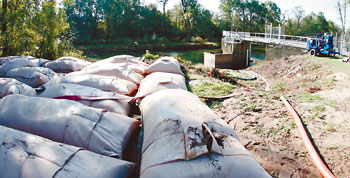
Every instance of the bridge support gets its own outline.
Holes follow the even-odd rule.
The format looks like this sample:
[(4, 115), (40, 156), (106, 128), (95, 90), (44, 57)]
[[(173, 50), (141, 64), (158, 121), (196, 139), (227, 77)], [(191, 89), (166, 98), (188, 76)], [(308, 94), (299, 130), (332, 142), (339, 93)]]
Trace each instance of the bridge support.
[(250, 65), (251, 44), (248, 42), (243, 42), (234, 44), (225, 42), (223, 38), (222, 43), (222, 49), (223, 53), (204, 53), (204, 66), (213, 68), (232, 69), (241, 69), (249, 67)]

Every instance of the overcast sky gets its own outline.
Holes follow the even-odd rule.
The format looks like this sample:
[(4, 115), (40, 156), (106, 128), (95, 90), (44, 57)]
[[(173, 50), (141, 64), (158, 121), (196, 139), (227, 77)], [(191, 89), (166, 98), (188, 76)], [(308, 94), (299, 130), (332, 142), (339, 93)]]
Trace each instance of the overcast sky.
[[(336, 8), (336, 4), (337, 0), (270, 0), (276, 3), (281, 9), (283, 13), (287, 12), (287, 17), (292, 16), (291, 11), (293, 8), (300, 5), (305, 10), (306, 14), (306, 15), (312, 12), (316, 13), (317, 14), (319, 12), (323, 12), (328, 20), (331, 20), (340, 26), (340, 21), (338, 13)], [(199, 0), (198, 2), (207, 8), (208, 9), (217, 12), (219, 11), (219, 8), (220, 0)], [(169, 0), (169, 1), (166, 7), (168, 9), (172, 8), (175, 4), (177, 4), (181, 2), (180, 0)], [(347, 10), (347, 28), (349, 28), (350, 26), (350, 5)], [(152, 3), (156, 3), (157, 5), (157, 0), (140, 0), (143, 2), (147, 4)], [(159, 4), (158, 9), (160, 10), (163, 8)], [(263, 2), (267, 0), (259, 0)]]

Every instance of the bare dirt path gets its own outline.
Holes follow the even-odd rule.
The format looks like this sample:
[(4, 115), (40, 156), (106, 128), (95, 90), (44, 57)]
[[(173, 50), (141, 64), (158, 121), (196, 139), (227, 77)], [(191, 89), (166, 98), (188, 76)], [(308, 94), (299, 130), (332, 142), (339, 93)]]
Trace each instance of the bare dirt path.
[[(264, 92), (266, 84), (260, 77), (255, 81), (237, 81), (256, 91), (217, 102), (211, 105), (212, 109), (236, 131), (240, 138), (242, 143), (270, 174), (274, 177), (321, 177), (303, 146), (294, 122), (280, 99), (281, 94), (286, 96), (293, 106), (297, 110), (310, 133), (320, 153), (333, 173), (338, 177), (350, 177), (350, 67), (350, 63), (344, 63), (328, 58), (318, 58), (301, 55), (272, 61), (262, 62), (246, 70), (258, 72), (271, 83), (271, 90)], [(198, 80), (204, 82), (205, 78), (192, 77), (192, 90), (198, 91), (199, 84)], [(243, 87), (237, 87), (232, 90), (242, 91)]]

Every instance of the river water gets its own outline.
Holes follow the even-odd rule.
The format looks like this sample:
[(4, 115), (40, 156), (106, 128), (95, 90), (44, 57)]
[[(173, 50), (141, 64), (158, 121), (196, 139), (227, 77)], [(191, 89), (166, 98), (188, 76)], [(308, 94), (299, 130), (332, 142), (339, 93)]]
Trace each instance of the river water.
[[(220, 49), (201, 49), (199, 50), (192, 50), (174, 51), (164, 52), (150, 51), (151, 54), (156, 54), (162, 56), (177, 56), (183, 59), (191, 61), (194, 63), (204, 63), (204, 52), (219, 52), (222, 50)], [(265, 48), (260, 46), (252, 46), (252, 52), (251, 57), (254, 61), (254, 59), (261, 60), (265, 60)], [(112, 53), (110, 54), (105, 54), (100, 56), (90, 57), (87, 58), (96, 59), (94, 60), (103, 59), (116, 55), (120, 55), (117, 53)], [(139, 57), (143, 55), (145, 53), (128, 53), (126, 54), (131, 55)]]

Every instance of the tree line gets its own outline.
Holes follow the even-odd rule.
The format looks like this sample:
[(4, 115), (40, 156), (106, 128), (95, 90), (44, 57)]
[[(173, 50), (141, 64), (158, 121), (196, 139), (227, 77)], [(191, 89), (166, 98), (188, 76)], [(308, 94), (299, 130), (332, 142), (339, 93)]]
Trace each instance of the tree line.
[[(326, 32), (340, 32), (339, 28), (334, 22), (327, 20), (323, 13), (305, 15), (305, 11), (300, 7), (294, 7), (292, 17), (287, 17), (275, 3), (271, 1), (261, 2), (257, 0), (220, 0), (220, 12), (211, 12), (195, 0), (179, 0), (177, 5), (166, 10), (169, 0), (158, 0), (158, 4), (143, 5), (140, 0), (63, 0), (59, 6), (55, 0), (1, 0), (1, 52), (1, 56), (26, 54), (51, 59), (74, 52), (71, 44), (97, 44), (101, 43), (112, 44), (141, 42), (146, 43), (151, 43), (155, 41), (167, 42), (174, 41), (191, 41), (194, 37), (209, 41), (220, 41), (223, 30), (245, 31), (252, 32), (264, 32), (265, 24), (284, 25), (286, 34), (293, 35), (313, 35)], [(162, 12), (157, 9), (157, 5), (162, 5)]]

